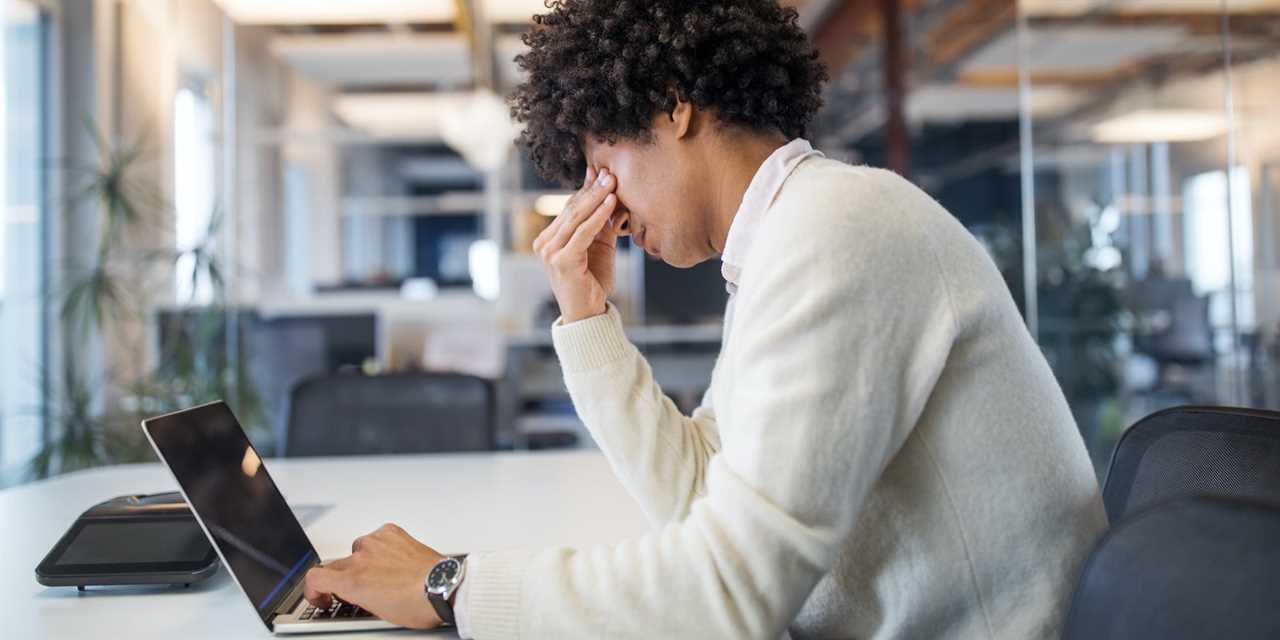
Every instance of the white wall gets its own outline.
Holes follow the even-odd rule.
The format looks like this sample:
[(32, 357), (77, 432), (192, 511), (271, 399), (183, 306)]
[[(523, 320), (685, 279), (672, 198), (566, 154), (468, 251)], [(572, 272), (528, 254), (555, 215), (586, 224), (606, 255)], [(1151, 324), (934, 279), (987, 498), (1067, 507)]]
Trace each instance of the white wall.
[(313, 137), (295, 136), (283, 145), (282, 152), (287, 172), (294, 169), (303, 181), (308, 215), (296, 225), (290, 224), (285, 228), (288, 234), (306, 234), (309, 238), (306, 267), (310, 275), (310, 283), (337, 283), (341, 278), (340, 202), (341, 192), (341, 166), (337, 146), (321, 134), (334, 125), (330, 109), (332, 95), (329, 89), (311, 82), (291, 71), (288, 75), (287, 109), (284, 124), (287, 131), (320, 133)]

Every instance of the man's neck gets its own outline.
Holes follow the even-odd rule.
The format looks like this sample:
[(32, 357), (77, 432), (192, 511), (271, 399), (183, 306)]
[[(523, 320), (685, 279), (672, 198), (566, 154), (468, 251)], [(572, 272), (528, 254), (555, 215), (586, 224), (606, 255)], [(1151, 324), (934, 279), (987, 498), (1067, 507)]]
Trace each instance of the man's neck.
[(722, 254), (727, 241), (728, 233), (750, 183), (763, 164), (773, 152), (787, 143), (787, 139), (780, 134), (767, 135), (757, 134), (741, 134), (726, 140), (716, 151), (716, 157), (710, 159), (712, 193), (710, 205), (707, 210), (711, 217), (708, 228), (710, 232), (709, 243), (717, 255)]

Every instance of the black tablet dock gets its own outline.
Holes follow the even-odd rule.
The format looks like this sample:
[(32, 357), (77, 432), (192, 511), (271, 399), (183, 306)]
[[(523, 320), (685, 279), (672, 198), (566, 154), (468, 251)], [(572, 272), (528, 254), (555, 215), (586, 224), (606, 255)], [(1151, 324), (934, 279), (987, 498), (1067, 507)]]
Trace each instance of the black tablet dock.
[(218, 557), (180, 494), (170, 493), (123, 496), (95, 505), (77, 519), (36, 568), (38, 583), (48, 586), (77, 586), (82, 591), (88, 586), (111, 585), (189, 585), (211, 577), (218, 569)]

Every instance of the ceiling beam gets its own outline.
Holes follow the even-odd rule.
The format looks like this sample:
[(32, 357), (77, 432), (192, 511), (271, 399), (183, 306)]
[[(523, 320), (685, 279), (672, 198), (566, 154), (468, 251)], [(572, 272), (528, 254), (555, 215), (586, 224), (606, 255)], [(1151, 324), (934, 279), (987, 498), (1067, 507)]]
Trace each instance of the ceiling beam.
[(905, 21), (899, 0), (880, 0), (880, 15), (884, 37), (883, 69), (886, 141), (888, 168), (905, 177), (910, 177), (910, 144), (905, 115), (905, 106), (908, 94), (907, 79), (910, 65)]
[(926, 55), (930, 62), (944, 68), (957, 64), (981, 46), (993, 40), (999, 35), (1015, 27), (1017, 15), (1017, 0), (972, 0), (959, 3), (939, 19), (935, 26), (924, 36), (924, 47)]
[(859, 56), (863, 48), (881, 37), (881, 21), (876, 0), (836, 0), (829, 9), (826, 17), (817, 24), (812, 35), (812, 41), (821, 61), (827, 66), (829, 74), (834, 77)]
[[(1146, 28), (1156, 26), (1175, 26), (1184, 28), (1190, 35), (1219, 35), (1223, 26), (1223, 15), (1218, 12), (1189, 12), (1183, 13), (1153, 12), (1149, 13), (1094, 13), (1078, 16), (1059, 16), (1055, 15), (1037, 16), (1028, 19), (1032, 29), (1053, 27), (1084, 26), (1120, 28)], [(1230, 14), (1229, 19), (1230, 30), (1233, 35), (1250, 35), (1262, 38), (1280, 39), (1280, 10), (1270, 12), (1243, 14)]]
[(475, 87), (497, 91), (497, 77), (494, 48), (493, 26), (484, 14), (482, 3), (477, 0), (454, 0), (456, 8), (455, 26), (457, 30), (469, 42)]

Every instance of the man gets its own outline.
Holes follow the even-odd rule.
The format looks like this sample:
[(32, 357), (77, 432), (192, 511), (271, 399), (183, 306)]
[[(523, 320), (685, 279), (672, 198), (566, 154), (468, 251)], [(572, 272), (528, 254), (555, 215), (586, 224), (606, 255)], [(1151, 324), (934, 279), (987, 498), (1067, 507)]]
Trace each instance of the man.
[[(889, 172), (824, 159), (801, 137), (819, 102), (824, 75), (791, 11), (768, 0), (564, 0), (536, 19), (520, 64), (529, 76), (514, 96), (514, 112), (526, 125), (525, 140), (540, 171), (563, 180), (586, 176), (564, 211), (535, 242), (562, 313), (552, 335), (575, 406), (620, 478), (655, 526), (647, 536), (609, 547), (473, 554), (462, 561), (461, 585), (427, 601), (422, 586), (432, 568), (459, 568), (393, 526), (355, 541), (353, 556), (308, 574), (308, 597), (321, 605), (334, 593), (395, 622), (425, 628), (455, 615), (464, 638), (776, 638), (786, 630), (795, 638), (1055, 638), (1079, 564), (1106, 524), (1096, 480), (1066, 403), (994, 266), (967, 232), (932, 199)], [(722, 350), (701, 408), (684, 417), (661, 392), (610, 304), (616, 238), (628, 234), (637, 246), (675, 266), (687, 266), (720, 255), (730, 292)]]

